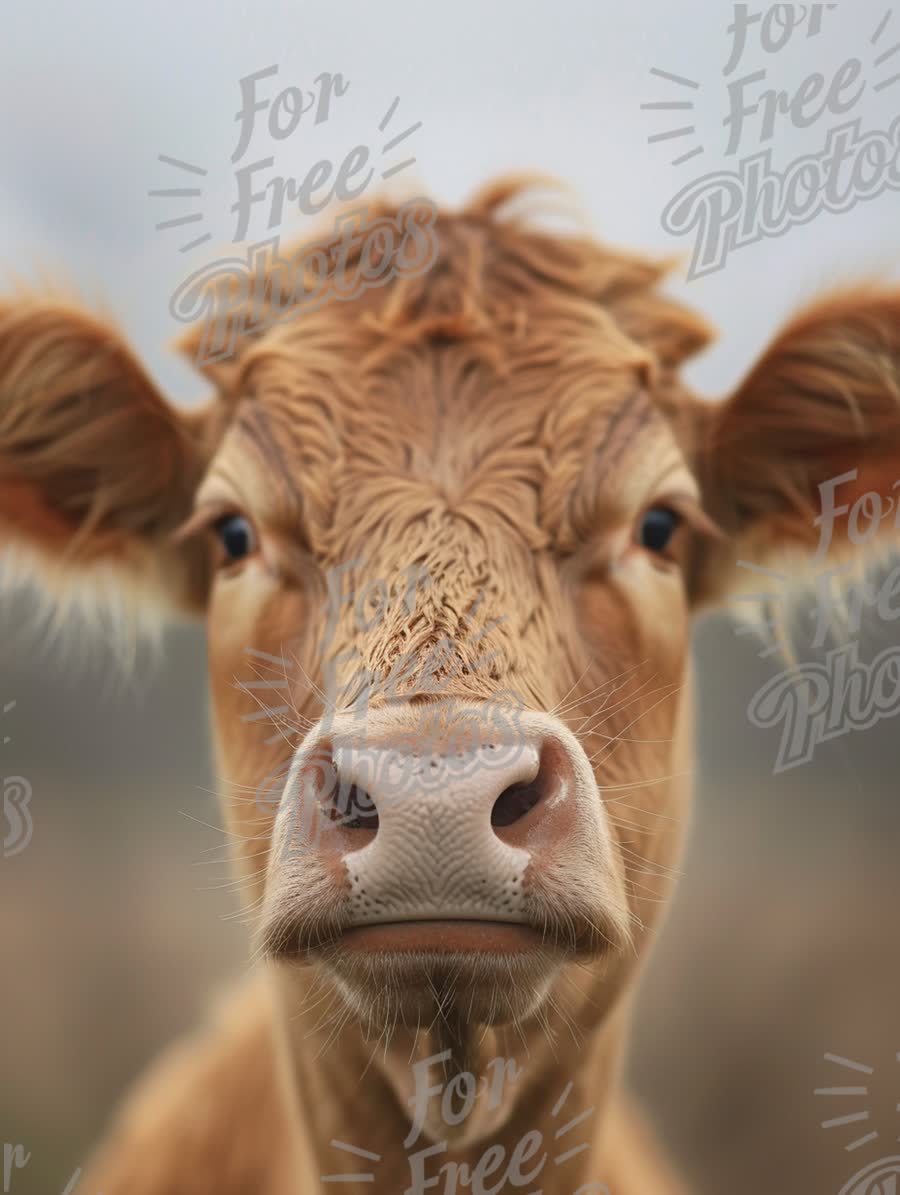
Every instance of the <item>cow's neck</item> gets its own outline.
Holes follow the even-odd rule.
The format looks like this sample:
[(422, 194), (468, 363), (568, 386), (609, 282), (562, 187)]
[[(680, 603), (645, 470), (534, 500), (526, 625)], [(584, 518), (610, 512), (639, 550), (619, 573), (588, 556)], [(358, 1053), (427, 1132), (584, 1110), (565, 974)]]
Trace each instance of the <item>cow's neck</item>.
[[(542, 1189), (546, 1195), (575, 1190), (581, 1182), (600, 1181), (598, 1147), (618, 1073), (630, 1001), (624, 995), (610, 1008), (608, 989), (591, 968), (572, 968), (559, 985), (553, 1037), (539, 1019), (519, 1027), (462, 1029), (449, 1026), (415, 1034), (395, 1031), (389, 1044), (365, 1039), (360, 1027), (348, 1022), (335, 1032), (334, 1015), (328, 1014), (329, 999), (308, 972), (284, 969), (273, 972), (274, 1011), (285, 1046), (282, 1078), (300, 1164), (314, 1170), (308, 1180), (357, 1172), (374, 1173), (374, 1190), (467, 1194), (477, 1165), (484, 1167), (483, 1190), (508, 1189), (497, 1184), (509, 1165), (518, 1165), (518, 1175), (536, 1175), (522, 1190)], [(471, 1076), (458, 1078), (453, 1089), (462, 1095), (476, 1087), (475, 1103), (465, 1118), (448, 1087), (459, 1070)], [(449, 1071), (433, 1058), (450, 1053)], [(355, 1192), (357, 1185), (341, 1183), (339, 1190)], [(508, 1174), (512, 1189), (520, 1185)], [(319, 990), (318, 1005), (310, 992)]]

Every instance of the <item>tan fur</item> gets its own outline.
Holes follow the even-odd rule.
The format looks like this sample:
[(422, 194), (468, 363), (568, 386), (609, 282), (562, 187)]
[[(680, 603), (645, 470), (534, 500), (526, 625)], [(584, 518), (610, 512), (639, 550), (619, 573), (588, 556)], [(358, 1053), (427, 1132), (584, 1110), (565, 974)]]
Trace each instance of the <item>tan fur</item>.
[[(679, 380), (680, 364), (710, 338), (705, 323), (657, 291), (666, 266), (544, 231), (503, 212), (523, 189), (502, 180), (438, 223), (439, 259), (425, 276), (398, 280), (238, 340), (235, 359), (208, 370), (222, 391), (210, 408), (189, 418), (170, 409), (115, 335), (83, 315), (32, 300), (9, 305), (0, 318), (0, 527), (71, 576), (114, 564), (140, 578), (153, 560), (183, 606), (208, 602), (210, 673), (225, 820), (264, 947), (275, 956), (298, 924), (322, 949), (269, 960), (202, 1038), (170, 1055), (126, 1103), (84, 1186), (105, 1195), (292, 1195), (321, 1189), (405, 1191), (411, 1064), (448, 1045), (455, 1067), (483, 1075), (493, 1057), (514, 1059), (522, 1072), (495, 1110), (479, 1101), (445, 1155), (474, 1166), (491, 1142), (509, 1152), (531, 1130), (554, 1142), (553, 1105), (571, 1080), (570, 1115), (586, 1112), (588, 1149), (539, 1179), (544, 1195), (571, 1195), (582, 1183), (605, 1183), (614, 1195), (675, 1195), (681, 1189), (653, 1148), (619, 1081), (634, 988), (670, 889), (687, 811), (692, 733), (687, 662), (690, 606), (722, 597), (738, 553), (762, 559), (797, 542), (816, 542), (810, 526), (819, 481), (858, 463), (867, 484), (889, 494), (900, 435), (900, 295), (875, 291), (844, 295), (812, 309), (787, 329), (734, 396), (720, 408), (697, 400)], [(341, 893), (326, 865), (315, 858), (274, 911), (268, 898), (280, 862), (269, 846), (289, 752), (323, 713), (323, 686), (337, 680), (339, 711), (374, 679), (378, 706), (386, 679), (424, 722), (454, 702), (488, 702), (508, 689), (529, 709), (556, 713), (576, 735), (594, 764), (626, 886), (630, 924), (613, 935), (597, 934), (604, 910), (572, 907), (574, 880), (591, 889), (583, 851), (544, 878), (546, 952), (525, 969), (493, 956), (438, 970), (432, 960), (349, 959), (341, 949)], [(209, 523), (235, 509), (251, 516), (263, 545), (252, 559), (211, 572)], [(356, 562), (345, 578), (357, 596), (384, 578), (390, 599), (377, 618), (346, 603), (328, 626), (328, 570)], [(671, 504), (685, 519), (671, 555), (654, 557), (633, 538), (643, 510)], [(321, 1176), (369, 1165), (334, 1149), (335, 1138), (380, 1154), (376, 1184), (321, 1185)], [(248, 722), (258, 681), (273, 681), (288, 710)], [(407, 1022), (402, 987), (429, 981), (428, 1019)], [(424, 567), (430, 580), (411, 607), (402, 600), (404, 569)], [(481, 1025), (466, 1020), (477, 991), (489, 1002)]]

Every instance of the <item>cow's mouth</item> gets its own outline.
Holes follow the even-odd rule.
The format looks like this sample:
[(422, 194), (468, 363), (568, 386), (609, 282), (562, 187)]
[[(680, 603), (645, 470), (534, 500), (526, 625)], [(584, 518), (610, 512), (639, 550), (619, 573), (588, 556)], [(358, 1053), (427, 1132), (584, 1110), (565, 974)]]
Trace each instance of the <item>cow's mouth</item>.
[(486, 920), (435, 919), (380, 923), (350, 928), (341, 935), (340, 948), (360, 953), (435, 954), (481, 952), (503, 956), (517, 954), (547, 947), (546, 936), (529, 924)]
[(459, 1017), (486, 1025), (521, 1021), (540, 1005), (567, 956), (566, 952), (531, 924), (485, 920), (442, 919), (387, 922), (347, 928), (318, 956), (369, 1031), (380, 1033), (386, 1025), (453, 1025)]

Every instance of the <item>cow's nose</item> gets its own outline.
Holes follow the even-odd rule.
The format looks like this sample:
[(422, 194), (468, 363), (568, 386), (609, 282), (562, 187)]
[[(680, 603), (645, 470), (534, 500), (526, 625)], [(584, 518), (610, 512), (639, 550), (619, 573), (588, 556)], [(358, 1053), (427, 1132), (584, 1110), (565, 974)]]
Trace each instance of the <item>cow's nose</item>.
[(499, 726), (479, 723), (476, 711), (463, 729), (451, 727), (437, 736), (417, 731), (408, 711), (394, 715), (384, 711), (375, 725), (369, 720), (364, 737), (335, 724), (328, 739), (316, 744), (320, 756), (325, 746), (332, 762), (330, 790), (317, 796), (336, 832), (324, 849), (340, 853), (349, 887), (351, 921), (355, 925), (417, 920), (470, 919), (525, 922), (530, 868), (539, 858), (556, 856), (577, 838), (572, 798), (576, 782), (573, 743), (564, 727), (548, 734), (548, 718), (523, 714)]

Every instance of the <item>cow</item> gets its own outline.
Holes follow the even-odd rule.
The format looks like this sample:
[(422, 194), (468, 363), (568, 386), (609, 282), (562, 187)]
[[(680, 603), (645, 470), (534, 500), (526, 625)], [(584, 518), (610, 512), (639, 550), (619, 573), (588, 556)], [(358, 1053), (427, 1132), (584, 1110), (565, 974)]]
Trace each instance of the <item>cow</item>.
[[(228, 311), (220, 327), (201, 320), (181, 339), (213, 395), (191, 409), (169, 403), (113, 326), (66, 300), (22, 294), (0, 306), (0, 528), (12, 557), (36, 566), (51, 601), (84, 592), (144, 609), (205, 618), (222, 815), (256, 934), (257, 960), (198, 1035), (168, 1051), (119, 1109), (79, 1188), (91, 1195), (302, 1195), (311, 1191), (671, 1195), (684, 1190), (621, 1078), (635, 991), (671, 890), (689, 812), (692, 734), (689, 632), (695, 613), (721, 603), (746, 580), (738, 562), (783, 569), (815, 547), (818, 488), (846, 473), (849, 491), (890, 496), (900, 440), (900, 291), (864, 285), (822, 298), (787, 323), (731, 396), (712, 402), (692, 392), (680, 371), (713, 337), (709, 324), (661, 290), (672, 263), (609, 248), (581, 232), (547, 228), (531, 211), (532, 187), (518, 179), (496, 180), (456, 211), (435, 209), (433, 261), (410, 271), (395, 238), (382, 237), (367, 264), (380, 281), (305, 306), (271, 271), (255, 296), (232, 280), (214, 293)], [(836, 519), (829, 552), (848, 548), (847, 519)], [(384, 199), (377, 217), (398, 227), (400, 208)], [(344, 243), (342, 269), (364, 265)], [(302, 272), (320, 259), (304, 248)]]

